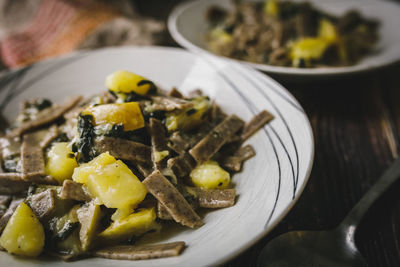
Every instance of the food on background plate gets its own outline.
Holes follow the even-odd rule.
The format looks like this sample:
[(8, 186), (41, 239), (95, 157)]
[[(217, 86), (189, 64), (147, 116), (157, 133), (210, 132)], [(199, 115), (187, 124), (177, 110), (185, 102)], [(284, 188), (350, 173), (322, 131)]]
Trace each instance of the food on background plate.
[(378, 22), (364, 17), (354, 10), (348, 12), (340, 17), (334, 16), (316, 8), (307, 2), (299, 2), (272, 0), (260, 2), (233, 1), (233, 8), (229, 11), (214, 5), (207, 11), (206, 17), (210, 25), (210, 29), (207, 35), (207, 44), (210, 50), (221, 55), (255, 63), (279, 66), (305, 68), (347, 66), (355, 64), (361, 59), (372, 52), (378, 39)]
[(64, 260), (74, 260), (82, 257), (93, 256), (115, 259), (135, 260), (175, 256), (180, 255), (186, 246), (184, 241), (162, 244), (138, 245), (136, 241), (148, 235), (156, 235), (164, 230), (163, 226), (173, 221), (189, 228), (200, 228), (204, 223), (198, 211), (202, 209), (226, 208), (235, 205), (236, 193), (231, 176), (242, 169), (243, 162), (255, 155), (254, 149), (249, 145), (242, 145), (249, 137), (274, 117), (264, 110), (247, 124), (237, 116), (225, 114), (215, 102), (198, 90), (185, 97), (175, 88), (168, 92), (159, 89), (154, 83), (139, 75), (126, 71), (116, 71), (106, 78), (107, 92), (89, 98), (77, 97), (71, 98), (59, 105), (45, 99), (33, 99), (23, 103), (19, 114), (0, 139), (1, 170), (0, 175), (0, 246), (13, 255), (35, 257), (43, 253), (57, 256)]

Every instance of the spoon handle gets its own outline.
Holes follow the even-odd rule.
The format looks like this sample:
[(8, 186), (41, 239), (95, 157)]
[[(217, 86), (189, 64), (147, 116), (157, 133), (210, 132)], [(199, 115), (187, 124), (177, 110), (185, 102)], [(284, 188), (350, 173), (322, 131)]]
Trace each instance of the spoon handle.
[(399, 156), (385, 172), (381, 177), (368, 191), (351, 210), (341, 224), (343, 226), (357, 225), (370, 207), (400, 176), (400, 158)]

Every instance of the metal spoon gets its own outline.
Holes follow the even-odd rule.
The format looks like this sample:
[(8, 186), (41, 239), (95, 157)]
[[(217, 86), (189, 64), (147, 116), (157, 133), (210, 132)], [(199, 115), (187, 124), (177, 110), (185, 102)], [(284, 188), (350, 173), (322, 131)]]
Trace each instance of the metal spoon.
[(391, 185), (400, 177), (400, 158), (398, 158), (382, 176), (369, 190), (353, 208), (339, 225), (335, 229), (328, 231), (294, 231), (282, 234), (267, 244), (262, 250), (257, 262), (257, 267), (267, 266), (278, 267), (293, 266), (299, 267), (304, 266), (310, 267), (315, 266), (353, 266), (367, 266), (363, 257), (357, 249), (354, 240), (354, 236), (357, 227), (363, 216), (369, 208), (386, 190)]

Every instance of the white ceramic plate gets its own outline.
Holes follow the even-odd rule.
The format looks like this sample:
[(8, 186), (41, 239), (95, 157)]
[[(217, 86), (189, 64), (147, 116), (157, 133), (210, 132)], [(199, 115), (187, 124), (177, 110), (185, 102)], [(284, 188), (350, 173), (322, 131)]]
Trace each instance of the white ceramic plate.
[(311, 169), (313, 158), (313, 137), (309, 122), (303, 110), (296, 100), (280, 85), (265, 75), (246, 67), (226, 63), (213, 57), (200, 57), (181, 49), (149, 47), (113, 48), (89, 52), (78, 53), (67, 57), (42, 62), (7, 75), (0, 79), (0, 101), (3, 114), (10, 119), (16, 116), (19, 103), (26, 99), (40, 96), (49, 98), (56, 102), (61, 103), (65, 97), (78, 94), (91, 95), (105, 91), (104, 81), (107, 74), (119, 69), (129, 70), (147, 77), (163, 88), (170, 89), (174, 86), (185, 92), (200, 88), (218, 102), (227, 113), (234, 113), (247, 120), (263, 109), (267, 109), (277, 117), (267, 126), (254, 135), (247, 141), (255, 148), (257, 155), (245, 163), (243, 171), (232, 178), (238, 193), (237, 203), (232, 207), (209, 212), (204, 216), (205, 226), (195, 230), (183, 228), (175, 233), (163, 238), (162, 242), (182, 240), (189, 245), (181, 256), (161, 259), (132, 262), (126, 261), (116, 261), (94, 258), (68, 263), (58, 261), (22, 260), (1, 252), (0, 259), (1, 266), (82, 266), (204, 266), (222, 263), (250, 246), (272, 229), (290, 209), (303, 191)]
[[(355, 73), (372, 70), (400, 61), (400, 32), (398, 28), (400, 24), (400, 5), (393, 2), (374, 0), (307, 0), (320, 9), (336, 15), (340, 15), (351, 9), (359, 10), (363, 16), (376, 19), (381, 22), (379, 33), (380, 39), (376, 47), (376, 51), (365, 58), (355, 65), (347, 67), (333, 67), (306, 69), (287, 67), (281, 67), (264, 64), (246, 63), (253, 67), (265, 72), (292, 80), (298, 78), (303, 79), (320, 77), (328, 77)], [(170, 15), (168, 22), (168, 28), (172, 36), (178, 44), (190, 50), (208, 52), (205, 37), (209, 27), (205, 19), (205, 13), (208, 8), (213, 5), (217, 5), (229, 9), (232, 7), (232, 0), (197, 0), (183, 3), (176, 7)], [(292, 0), (298, 2), (303, 0)]]

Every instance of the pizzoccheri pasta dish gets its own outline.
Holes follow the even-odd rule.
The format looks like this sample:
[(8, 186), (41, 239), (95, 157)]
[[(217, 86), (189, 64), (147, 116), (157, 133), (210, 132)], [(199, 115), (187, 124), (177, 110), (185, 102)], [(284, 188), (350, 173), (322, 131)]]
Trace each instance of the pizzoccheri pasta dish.
[(180, 255), (186, 246), (184, 241), (160, 244), (142, 245), (135, 244), (138, 239), (163, 231), (163, 225), (172, 221), (190, 228), (197, 228), (205, 224), (197, 210), (224, 208), (234, 205), (236, 192), (231, 182), (231, 176), (242, 169), (243, 162), (255, 155), (254, 149), (244, 142), (274, 117), (264, 110), (247, 123), (235, 115), (226, 115), (217, 104), (198, 89), (185, 96), (175, 88), (167, 92), (160, 89), (154, 83), (139, 75), (126, 71), (117, 71), (107, 76), (105, 84), (108, 90), (102, 94), (86, 98), (80, 96), (68, 99), (62, 106), (45, 99), (33, 99), (22, 103), (19, 114), (0, 138), (1, 157), (0, 188), (0, 246), (7, 252), (17, 256), (36, 257), (42, 254), (55, 255), (64, 260), (73, 260), (83, 257), (91, 256), (115, 259), (136, 260), (175, 256)]

